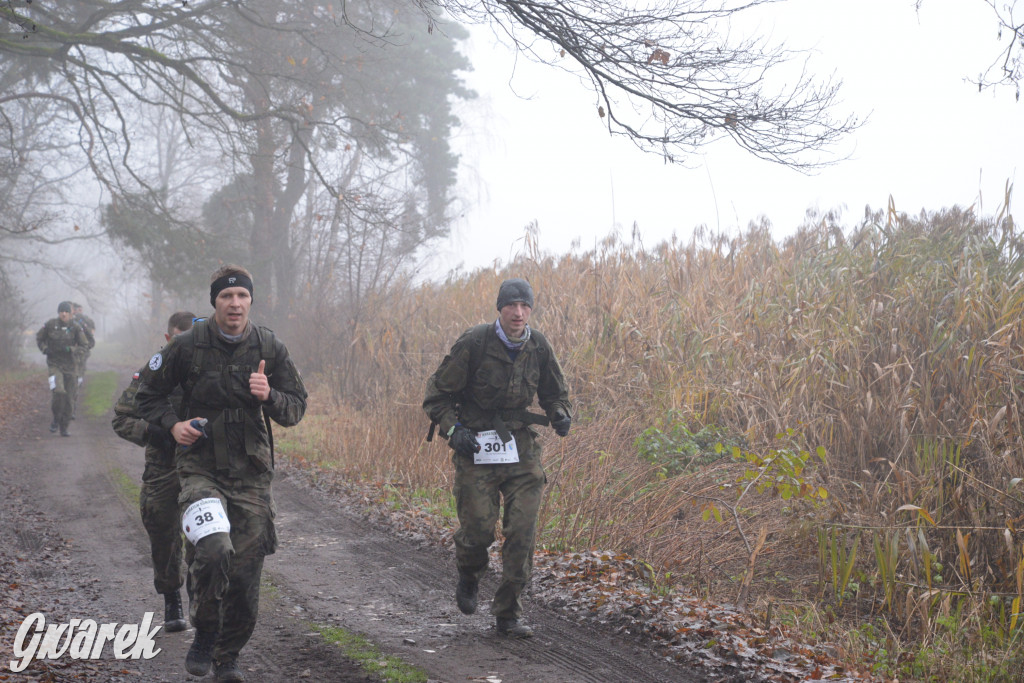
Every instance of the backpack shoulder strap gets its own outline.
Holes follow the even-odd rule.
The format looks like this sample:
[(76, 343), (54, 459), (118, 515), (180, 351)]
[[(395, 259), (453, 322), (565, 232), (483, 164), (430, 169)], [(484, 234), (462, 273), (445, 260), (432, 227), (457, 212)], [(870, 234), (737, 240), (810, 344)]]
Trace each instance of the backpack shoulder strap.
[(184, 388), (187, 396), (195, 385), (201, 373), (206, 350), (211, 347), (211, 334), (207, 319), (200, 319), (194, 323), (192, 328), (193, 350), (190, 367), (186, 380)]
[(488, 333), (493, 329), (493, 323), (485, 323), (473, 327), (471, 331), (470, 362), (468, 370), (468, 377), (474, 377), (479, 367), (483, 357), (483, 350)]
[[(256, 326), (255, 331), (259, 340), (260, 352), (260, 359), (266, 361), (264, 372), (268, 377), (273, 374), (276, 363), (276, 339), (272, 330), (266, 327)], [(270, 449), (271, 465), (273, 468), (275, 461), (275, 452), (273, 432), (271, 421), (269, 416), (265, 410), (261, 410), (267, 433)]]
[[(479, 368), (483, 355), (483, 351), (488, 332), (493, 328), (493, 323), (484, 323), (473, 327), (469, 331), (470, 347), (470, 356), (467, 377), (473, 377)], [(432, 441), (438, 424), (432, 420), (428, 429), (426, 441)]]
[(211, 345), (211, 333), (206, 319), (201, 319), (194, 322), (192, 329), (193, 349), (189, 370), (183, 385), (183, 393), (181, 405), (181, 415), (187, 418), (192, 391), (202, 373), (203, 363), (206, 351)]
[(269, 376), (273, 373), (276, 363), (276, 340), (274, 332), (267, 327), (257, 326), (256, 333), (259, 341), (260, 351), (260, 359), (266, 361), (264, 374)]

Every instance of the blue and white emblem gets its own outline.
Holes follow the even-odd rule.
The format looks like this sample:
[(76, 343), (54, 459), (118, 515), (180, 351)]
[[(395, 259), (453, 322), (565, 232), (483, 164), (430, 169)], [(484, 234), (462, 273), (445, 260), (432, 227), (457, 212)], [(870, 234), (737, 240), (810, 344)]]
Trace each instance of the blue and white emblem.
[(148, 366), (152, 371), (157, 371), (162, 365), (163, 359), (161, 353), (156, 353), (150, 360)]

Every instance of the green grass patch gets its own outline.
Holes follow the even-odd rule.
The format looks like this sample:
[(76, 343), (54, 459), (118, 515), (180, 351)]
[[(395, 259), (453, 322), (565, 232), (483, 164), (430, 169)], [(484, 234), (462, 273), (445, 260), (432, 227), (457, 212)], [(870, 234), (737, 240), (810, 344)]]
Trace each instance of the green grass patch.
[(441, 489), (435, 488), (420, 488), (413, 491), (413, 500), (415, 505), (433, 514), (452, 520), (458, 519), (454, 495), (446, 488)]
[(321, 634), (325, 641), (336, 645), (341, 648), (345, 656), (360, 666), (366, 673), (383, 681), (398, 683), (425, 683), (428, 679), (426, 672), (405, 662), (396, 656), (383, 654), (374, 644), (364, 637), (341, 628), (311, 624), (312, 628)]
[(138, 502), (141, 490), (141, 486), (130, 476), (126, 472), (119, 468), (115, 467), (110, 471), (110, 477), (115, 487), (118, 497), (123, 499), (126, 503), (131, 504)]
[(454, 496), (448, 488), (417, 488), (410, 492), (405, 488), (389, 484), (384, 484), (381, 490), (384, 501), (391, 510), (409, 509), (416, 509), (452, 521), (457, 519), (457, 511)]
[(84, 395), (80, 396), (80, 404), (86, 415), (93, 417), (103, 416), (112, 410), (113, 405), (118, 387), (118, 375), (115, 371), (89, 372), (83, 385)]

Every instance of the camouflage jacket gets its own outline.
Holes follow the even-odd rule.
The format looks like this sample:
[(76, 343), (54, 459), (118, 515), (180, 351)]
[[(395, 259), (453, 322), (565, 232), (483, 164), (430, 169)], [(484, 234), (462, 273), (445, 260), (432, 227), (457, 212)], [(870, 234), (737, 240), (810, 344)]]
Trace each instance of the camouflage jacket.
[(79, 324), (89, 335), (94, 335), (96, 327), (94, 320), (90, 317), (83, 314), (79, 314), (72, 319)]
[[(216, 479), (229, 478), (250, 481), (273, 470), (273, 455), (267, 416), (285, 427), (297, 424), (305, 413), (307, 394), (300, 376), (285, 347), (269, 329), (250, 324), (242, 340), (233, 344), (222, 338), (212, 320), (197, 321), (192, 329), (176, 336), (144, 368), (136, 398), (139, 415), (148, 422), (170, 429), (181, 419), (207, 418), (206, 437), (190, 446), (176, 450), (176, 464), (181, 475), (200, 474)], [(258, 368), (260, 360), (267, 361), (265, 371), (271, 388), (269, 400), (261, 403), (249, 390), (249, 378)], [(178, 386), (184, 390), (180, 419), (169, 398)]]
[[(155, 442), (148, 422), (139, 416), (136, 396), (141, 383), (142, 369), (134, 374), (131, 382), (121, 395), (114, 407), (114, 415), (111, 422), (113, 429), (118, 436), (137, 445), (145, 447), (146, 461), (170, 467), (174, 462), (174, 444), (168, 431), (166, 442)], [(176, 413), (180, 408), (183, 392), (180, 387), (176, 387), (169, 397)], [(156, 425), (162, 430), (162, 426)]]
[(423, 408), (432, 421), (438, 423), (442, 434), (446, 434), (457, 422), (475, 431), (496, 428), (494, 417), (498, 415), (510, 431), (526, 425), (520, 417), (537, 396), (539, 405), (549, 419), (572, 415), (565, 377), (551, 346), (542, 334), (531, 328), (531, 336), (513, 361), (502, 341), (494, 330), (494, 322), (469, 329), (461, 335), (428, 381)]
[(87, 340), (87, 344), (76, 348), (74, 354), (79, 361), (89, 355), (89, 350), (95, 346), (95, 325), (91, 318), (84, 316), (79, 316), (72, 319), (83, 331)]
[(65, 323), (58, 318), (53, 318), (46, 322), (36, 335), (37, 345), (41, 352), (47, 356), (47, 364), (55, 366), (65, 373), (75, 373), (76, 364), (74, 355), (78, 347), (91, 348), (92, 344), (91, 338), (87, 336), (83, 328), (73, 321)]

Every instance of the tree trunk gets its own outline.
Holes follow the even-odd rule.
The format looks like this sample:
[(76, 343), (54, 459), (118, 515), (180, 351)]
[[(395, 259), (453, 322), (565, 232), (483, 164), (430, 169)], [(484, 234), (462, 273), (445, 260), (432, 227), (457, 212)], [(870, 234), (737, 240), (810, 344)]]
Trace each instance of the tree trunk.
[(252, 271), (256, 290), (254, 300), (259, 300), (262, 313), (259, 317), (265, 319), (274, 319), (279, 300), (277, 287), (273, 277), (272, 265), (275, 251), (273, 223), (275, 210), (276, 178), (274, 172), (274, 155), (276, 148), (271, 120), (261, 120), (256, 125), (256, 150), (250, 157), (253, 173), (253, 223), (250, 243), (251, 247), (250, 263), (244, 265)]

